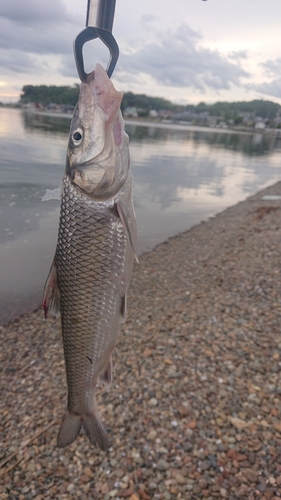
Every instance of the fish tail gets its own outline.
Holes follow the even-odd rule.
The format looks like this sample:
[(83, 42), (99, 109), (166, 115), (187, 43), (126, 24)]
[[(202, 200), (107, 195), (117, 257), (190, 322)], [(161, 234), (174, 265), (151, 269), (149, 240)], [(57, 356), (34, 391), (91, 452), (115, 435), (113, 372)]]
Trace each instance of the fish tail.
[(106, 430), (100, 419), (100, 418), (97, 408), (94, 414), (86, 415), (76, 415), (67, 411), (58, 433), (57, 442), (57, 446), (61, 448), (65, 447), (71, 444), (78, 436), (82, 427), (82, 425), (89, 440), (94, 446), (99, 446), (100, 450), (106, 451), (109, 447), (109, 443)]
[(109, 447), (109, 443), (106, 431), (100, 419), (98, 412), (96, 410), (95, 414), (83, 416), (82, 420), (82, 424), (86, 434), (89, 440), (94, 446), (98, 445), (101, 450), (106, 451)]
[(67, 410), (58, 433), (57, 442), (57, 446), (61, 448), (65, 447), (71, 444), (78, 436), (80, 432), (82, 425), (82, 420), (81, 416), (72, 414), (69, 412)]

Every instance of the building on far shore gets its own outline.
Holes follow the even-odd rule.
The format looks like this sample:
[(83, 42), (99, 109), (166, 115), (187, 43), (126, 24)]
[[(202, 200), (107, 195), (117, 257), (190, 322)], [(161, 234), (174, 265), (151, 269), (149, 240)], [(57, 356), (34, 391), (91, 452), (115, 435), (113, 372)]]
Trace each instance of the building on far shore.
[(136, 107), (128, 106), (130, 107), (127, 107), (124, 111), (124, 116), (127, 117), (131, 117), (136, 118), (138, 117), (138, 113)]
[(256, 122), (255, 125), (255, 129), (258, 130), (264, 130), (266, 127), (266, 125), (264, 121), (262, 120), (260, 120)]

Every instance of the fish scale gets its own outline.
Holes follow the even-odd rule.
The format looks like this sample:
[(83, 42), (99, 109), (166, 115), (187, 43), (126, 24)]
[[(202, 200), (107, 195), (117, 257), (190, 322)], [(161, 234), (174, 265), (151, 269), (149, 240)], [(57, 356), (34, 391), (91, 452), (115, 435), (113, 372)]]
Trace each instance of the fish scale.
[[(79, 406), (85, 413), (89, 412), (92, 405), (86, 392), (83, 402), (80, 398), (86, 381), (94, 386), (97, 380), (91, 380), (98, 375), (93, 372), (92, 366), (104, 355), (108, 359), (111, 353), (113, 341), (112, 334), (112, 318), (119, 314), (120, 304), (120, 289), (123, 285), (121, 277), (124, 272), (126, 245), (126, 236), (122, 225), (115, 214), (109, 207), (96, 203), (84, 196), (70, 184), (66, 177), (64, 183), (64, 191), (62, 201), (58, 244), (55, 257), (61, 300), (61, 312), (67, 375), (69, 390), (68, 409), (75, 412)], [(70, 214), (70, 221), (65, 225), (65, 212)], [(119, 257), (113, 261), (110, 257), (112, 252)], [(79, 365), (79, 378), (76, 370)]]

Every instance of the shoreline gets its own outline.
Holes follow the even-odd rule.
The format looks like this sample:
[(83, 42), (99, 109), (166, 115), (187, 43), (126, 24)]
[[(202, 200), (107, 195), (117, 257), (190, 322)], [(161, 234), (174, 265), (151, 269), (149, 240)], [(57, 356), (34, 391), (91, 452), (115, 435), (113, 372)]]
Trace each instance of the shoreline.
[[(221, 133), (242, 134), (251, 135), (255, 133), (259, 133), (266, 134), (271, 133), (277, 134), (279, 131), (272, 130), (264, 131), (259, 130), (235, 129), (227, 128), (227, 129), (216, 127), (208, 127), (196, 125), (191, 125), (184, 123), (169, 122), (169, 123), (158, 122), (150, 120), (132, 119), (124, 118), (125, 125), (132, 125), (148, 127), (153, 127), (158, 128), (175, 130), (192, 131), (197, 131), (213, 133)], [(57, 118), (63, 118), (72, 119), (72, 114), (68, 113), (34, 110), (22, 109), (22, 111), (26, 113), (52, 117)]]
[[(149, 250), (142, 252), (139, 256), (141, 259), (143, 256), (155, 251), (158, 247), (162, 245), (166, 245), (169, 241), (174, 239), (183, 234), (187, 233), (197, 227), (222, 214), (228, 210), (235, 207), (241, 203), (246, 203), (250, 199), (259, 195), (260, 192), (267, 192), (268, 189), (269, 193), (274, 188), (275, 184), (268, 187), (245, 199), (232, 206), (228, 207), (222, 211), (210, 216), (207, 220), (203, 220), (199, 223), (179, 233), (169, 237), (168, 239), (158, 244), (153, 248)], [(37, 312), (41, 310), (41, 304), (38, 303), (38, 307), (32, 307), (19, 315), (7, 321), (0, 322), (0, 328), (8, 326), (19, 320), (29, 314)], [(31, 298), (30, 303), (34, 302), (33, 296)]]
[(281, 464), (281, 345), (280, 326), (281, 320), (280, 225), (281, 199), (262, 200), (264, 195), (281, 196), (281, 181), (188, 230), (171, 238), (140, 257), (140, 265), (135, 266), (128, 299), (128, 320), (121, 330), (119, 340), (113, 356), (114, 380), (109, 392), (97, 395), (98, 406), (112, 445), (106, 454), (92, 448), (84, 434), (64, 450), (56, 449), (56, 437), (66, 403), (66, 388), (60, 327), (58, 319), (44, 320), (42, 310), (28, 313), (0, 329), (1, 342), (0, 365), (3, 370), (0, 431), (1, 441), (1, 468), (0, 483), (5, 498), (16, 498), (24, 493), (33, 497), (63, 500), (70, 496), (105, 500), (128, 497), (132, 500), (191, 500), (195, 498), (237, 498), (248, 500), (261, 491), (260, 499), (279, 499)]
[(250, 498), (279, 499), (281, 480), (281, 347), (280, 324), (281, 315), (280, 228), (281, 199), (262, 199), (266, 195), (281, 196), (281, 181), (188, 230), (171, 238), (140, 257), (140, 265), (135, 265), (128, 301), (128, 320), (122, 328), (118, 344), (113, 354), (114, 374), (113, 387), (102, 396), (98, 391), (98, 406), (112, 445), (106, 454), (92, 448), (84, 435), (63, 451), (56, 447), (56, 437), (66, 403), (66, 388), (60, 326), (57, 319), (44, 320), (42, 310), (27, 314), (0, 329), (2, 345), (0, 356), (3, 373), (1, 408), (1, 471), (0, 482), (5, 498), (16, 498), (22, 494), (38, 498), (63, 500), (71, 496), (87, 498), (90, 493), (98, 500), (127, 497), (133, 500), (191, 500), (195, 498)]

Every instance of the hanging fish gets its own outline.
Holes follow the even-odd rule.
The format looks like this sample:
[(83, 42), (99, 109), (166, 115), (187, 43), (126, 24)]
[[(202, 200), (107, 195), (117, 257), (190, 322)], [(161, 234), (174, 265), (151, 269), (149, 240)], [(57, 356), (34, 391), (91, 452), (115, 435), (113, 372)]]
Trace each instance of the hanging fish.
[(63, 180), (58, 239), (55, 255), (45, 287), (43, 305), (46, 317), (51, 313), (61, 313), (61, 319), (68, 391), (68, 401), (66, 413), (58, 434), (58, 447), (64, 447), (72, 443), (78, 436), (82, 427), (92, 444), (106, 450), (109, 445), (106, 431), (99, 417), (95, 395), (98, 378), (108, 386), (112, 384), (112, 352), (116, 345), (120, 324), (126, 321), (126, 297), (130, 281), (136, 250), (137, 227), (132, 199), (132, 181), (129, 166), (129, 156), (128, 139), (120, 109), (123, 94), (117, 91), (101, 66), (97, 65), (91, 83), (81, 83), (79, 100), (74, 111), (70, 132), (65, 174)]

